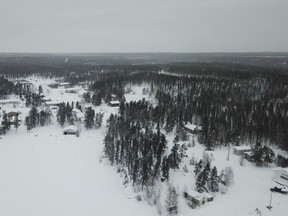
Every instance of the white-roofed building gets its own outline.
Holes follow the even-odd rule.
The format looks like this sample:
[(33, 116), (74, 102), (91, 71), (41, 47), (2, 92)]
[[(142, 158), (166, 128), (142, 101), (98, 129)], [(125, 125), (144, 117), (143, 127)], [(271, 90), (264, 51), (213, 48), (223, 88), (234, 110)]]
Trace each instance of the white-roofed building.
[(184, 192), (184, 196), (188, 205), (193, 208), (201, 206), (207, 202), (209, 202), (213, 201), (213, 196), (211, 194), (204, 192), (205, 193), (200, 193), (196, 191), (192, 190), (190, 191)]
[(68, 127), (64, 128), (63, 133), (65, 135), (76, 135), (78, 137), (80, 135), (80, 131), (78, 127), (74, 125), (69, 125)]
[(236, 146), (234, 147), (233, 148), (233, 153), (236, 155), (240, 155), (238, 156), (243, 155), (245, 154), (243, 153), (249, 152), (253, 151), (252, 150), (250, 146)]
[(197, 125), (191, 123), (187, 123), (184, 127), (188, 132), (192, 133), (196, 133), (202, 130), (202, 127), (201, 126), (197, 126)]
[(111, 101), (109, 102), (110, 106), (115, 107), (120, 106), (120, 102), (117, 100), (113, 100), (115, 101)]

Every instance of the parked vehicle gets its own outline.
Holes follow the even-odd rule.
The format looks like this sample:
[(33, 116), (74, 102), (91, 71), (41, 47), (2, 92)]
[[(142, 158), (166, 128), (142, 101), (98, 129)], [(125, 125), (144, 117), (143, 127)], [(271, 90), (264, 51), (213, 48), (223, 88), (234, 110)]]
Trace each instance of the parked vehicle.
[(270, 188), (270, 191), (274, 192), (278, 192), (284, 194), (288, 194), (288, 191), (286, 187), (282, 187), (276, 186), (272, 188)]

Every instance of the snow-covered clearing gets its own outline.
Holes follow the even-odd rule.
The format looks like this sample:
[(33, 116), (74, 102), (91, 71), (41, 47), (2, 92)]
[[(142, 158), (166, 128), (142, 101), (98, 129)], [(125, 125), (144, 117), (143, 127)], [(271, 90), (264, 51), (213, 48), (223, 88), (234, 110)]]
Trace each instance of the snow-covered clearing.
[(0, 140), (0, 215), (12, 216), (23, 215), (32, 216), (45, 215), (49, 216), (64, 215), (74, 216), (86, 215), (156, 215), (154, 208), (147, 208), (147, 204), (130, 198), (134, 196), (128, 189), (124, 189), (119, 177), (113, 167), (106, 165), (105, 160), (100, 164), (100, 159), (103, 147), (102, 145), (103, 131), (82, 131), (81, 135), (78, 139), (76, 136), (64, 136), (60, 127), (50, 126), (48, 127), (35, 129), (29, 134), (19, 132), (17, 135), (11, 134)]
[[(117, 108), (104, 105), (100, 107), (94, 107), (96, 112), (104, 112), (104, 123), (100, 129), (86, 130), (83, 127), (80, 136), (63, 136), (62, 129), (54, 119), (54, 125), (35, 128), (28, 134), (24, 124), (20, 126), (16, 135), (14, 127), (0, 141), (0, 215), (7, 216), (64, 216), (117, 215), (150, 216), (157, 215), (156, 208), (150, 206), (144, 201), (140, 202), (134, 199), (135, 195), (130, 187), (123, 188), (122, 180), (116, 172), (115, 167), (111, 167), (105, 159), (101, 159), (103, 148), (103, 141), (105, 133), (105, 122), (111, 113), (117, 112)], [(228, 166), (232, 167), (235, 175), (234, 182), (226, 194), (216, 193), (213, 201), (193, 210), (186, 203), (182, 195), (184, 189), (194, 189), (194, 179), (193, 166), (189, 165), (189, 161), (193, 154), (197, 160), (202, 158), (204, 148), (196, 142), (196, 146), (188, 149), (188, 157), (183, 163), (181, 168), (177, 171), (171, 171), (171, 177), (170, 181), (179, 191), (179, 215), (187, 216), (189, 215), (204, 216), (208, 215), (235, 216), (256, 215), (256, 207), (260, 210), (262, 215), (276, 216), (285, 215), (288, 211), (288, 196), (273, 192), (271, 213), (266, 207), (270, 200), (270, 187), (273, 183), (271, 179), (274, 173), (272, 168), (257, 168), (246, 160), (244, 166), (240, 166), (238, 156), (230, 154), (230, 160), (226, 161), (227, 149), (223, 148), (209, 153), (209, 155), (213, 154), (212, 166), (217, 165), (218, 172)], [(78, 94), (65, 93), (65, 88), (51, 89), (47, 86), (47, 81), (39, 79), (37, 81), (31, 80), (35, 86), (42, 85), (45, 93), (54, 101), (82, 101)], [(143, 86), (134, 87), (126, 97), (127, 101), (136, 100), (144, 98), (153, 100), (147, 95), (142, 94)], [(167, 192), (166, 181), (158, 186), (162, 189), (161, 198), (164, 203)], [(21, 111), (23, 120), (29, 108), (19, 106), (17, 110)], [(189, 173), (182, 171), (185, 163), (188, 167)], [(167, 136), (171, 146), (174, 135)], [(16, 110), (8, 105), (4, 109)]]

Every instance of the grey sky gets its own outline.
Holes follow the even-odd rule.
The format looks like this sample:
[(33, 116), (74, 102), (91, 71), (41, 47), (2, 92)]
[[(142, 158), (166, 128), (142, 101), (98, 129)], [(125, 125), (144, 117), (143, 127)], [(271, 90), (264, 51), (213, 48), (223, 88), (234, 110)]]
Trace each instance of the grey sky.
[(0, 52), (218, 52), (281, 51), (288, 52), (288, 0), (44, 0), (0, 0)]

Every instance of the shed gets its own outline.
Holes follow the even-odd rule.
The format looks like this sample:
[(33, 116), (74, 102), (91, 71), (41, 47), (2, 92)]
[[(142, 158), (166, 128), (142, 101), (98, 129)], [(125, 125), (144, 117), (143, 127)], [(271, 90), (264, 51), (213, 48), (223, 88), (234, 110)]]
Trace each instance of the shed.
[(236, 155), (241, 156), (239, 155), (244, 155), (244, 153), (249, 152), (253, 151), (252, 150), (250, 146), (237, 146), (233, 147), (233, 153)]
[(63, 133), (65, 135), (76, 135), (78, 137), (80, 134), (79, 128), (77, 126), (73, 125), (69, 125), (68, 127), (64, 128)]

